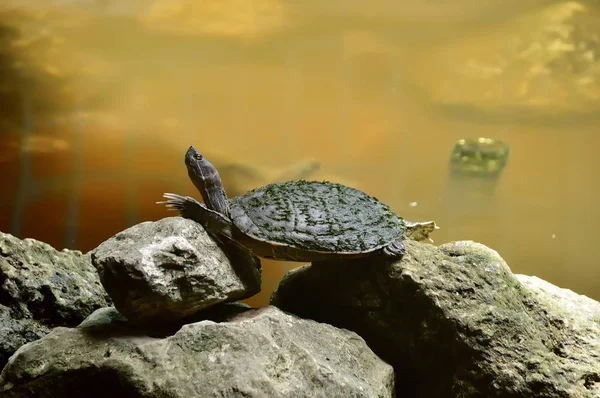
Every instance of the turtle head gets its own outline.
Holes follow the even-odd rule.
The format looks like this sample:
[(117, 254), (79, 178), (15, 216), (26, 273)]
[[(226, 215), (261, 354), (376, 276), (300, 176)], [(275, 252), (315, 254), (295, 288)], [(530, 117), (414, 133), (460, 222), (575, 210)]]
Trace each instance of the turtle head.
[(197, 150), (192, 146), (190, 146), (185, 155), (185, 163), (190, 177), (196, 186), (199, 183), (203, 183), (203, 181), (214, 177), (216, 175), (219, 179), (217, 169)]
[(188, 172), (188, 176), (201, 194), (206, 205), (209, 209), (217, 211), (229, 217), (229, 203), (220, 177), (216, 167), (197, 150), (191, 145), (185, 155), (185, 162)]

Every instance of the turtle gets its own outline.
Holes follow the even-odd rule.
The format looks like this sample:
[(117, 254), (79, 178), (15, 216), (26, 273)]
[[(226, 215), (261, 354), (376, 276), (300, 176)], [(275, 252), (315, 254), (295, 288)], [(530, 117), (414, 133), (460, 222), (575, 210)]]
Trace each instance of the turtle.
[(228, 199), (217, 170), (208, 159), (191, 145), (185, 154), (185, 163), (190, 179), (202, 196), (204, 204), (194, 198), (171, 193), (163, 193), (167, 201), (156, 202), (165, 205), (170, 210), (178, 210), (181, 216), (200, 223), (208, 233), (220, 239), (228, 239), (259, 257), (276, 260), (306, 262), (326, 261), (336, 259), (359, 258), (377, 253), (389, 258), (401, 258), (405, 252), (403, 240), (409, 237), (418, 240), (426, 238), (436, 227), (435, 222), (411, 223), (394, 213), (387, 205), (359, 190), (335, 182), (298, 180), (268, 184)]

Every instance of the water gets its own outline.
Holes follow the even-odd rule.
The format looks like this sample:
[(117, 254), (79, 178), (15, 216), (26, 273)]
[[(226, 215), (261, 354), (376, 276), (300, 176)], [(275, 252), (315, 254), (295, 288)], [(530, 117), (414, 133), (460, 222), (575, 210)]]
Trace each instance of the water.
[[(535, 275), (600, 300), (597, 233), (600, 222), (597, 204), (600, 165), (597, 111), (600, 107), (599, 10), (590, 3), (533, 0), (505, 1), (493, 6), (471, 0), (401, 3), (386, 1), (288, 2), (275, 0), (194, 2), (190, 0), (136, 1), (35, 1), (15, 2), (0, 1), (2, 29), (0, 48), (1, 87), (3, 134), (0, 144), (0, 161), (4, 177), (0, 206), (0, 230), (47, 241), (58, 248), (69, 247), (87, 251), (129, 225), (170, 215), (154, 203), (167, 190), (199, 197), (186, 175), (182, 156), (190, 144), (219, 158), (217, 163), (232, 170), (225, 182), (228, 191), (237, 193), (273, 179), (302, 162), (317, 160), (320, 167), (310, 177), (338, 181), (368, 191), (409, 220), (436, 220), (441, 227), (434, 235), (436, 244), (465, 239), (479, 241), (497, 250), (515, 272)], [(477, 205), (461, 196), (449, 174), (449, 155), (456, 141), (466, 137), (490, 137), (510, 144), (510, 158), (490, 197)], [(265, 261), (263, 292), (251, 302), (263, 305), (285, 271), (298, 264)]]

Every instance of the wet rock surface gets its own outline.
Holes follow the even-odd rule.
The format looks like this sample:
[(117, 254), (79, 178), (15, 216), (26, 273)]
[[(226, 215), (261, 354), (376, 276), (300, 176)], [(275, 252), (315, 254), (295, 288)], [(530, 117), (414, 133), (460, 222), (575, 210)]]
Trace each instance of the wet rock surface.
[(399, 396), (455, 397), (583, 397), (600, 396), (600, 303), (535, 278), (514, 275), (498, 253), (480, 244), (468, 241), (446, 244), (438, 247), (407, 241), (407, 253), (401, 261), (386, 264), (371, 263), (367, 260), (305, 266), (289, 272), (273, 295), (271, 304), (297, 315), (352, 330), (362, 336), (374, 351), (395, 368)]
[(0, 369), (4, 366), (11, 355), (23, 344), (39, 339), (49, 332), (54, 326), (75, 326), (96, 309), (109, 305), (110, 300), (101, 285), (95, 269), (91, 264), (90, 256), (77, 251), (65, 250), (59, 252), (48, 244), (32, 239), (19, 239), (11, 235), (0, 232)]
[(92, 251), (92, 261), (99, 273), (102, 284), (113, 300), (115, 307), (129, 320), (140, 324), (179, 321), (217, 303), (243, 299), (260, 292), (260, 260), (230, 244), (226, 246), (213, 240), (198, 223), (179, 217), (169, 217), (155, 222), (143, 222), (121, 232), (104, 242)]
[(0, 376), (0, 391), (3, 397), (23, 397), (34, 392), (36, 397), (104, 397), (112, 394), (129, 397), (393, 397), (393, 369), (376, 356), (356, 333), (286, 314), (273, 306), (256, 310), (248, 309), (220, 323), (208, 320), (187, 324), (173, 335), (165, 338), (153, 338), (140, 333), (113, 308), (99, 309), (77, 328), (57, 328), (44, 338), (21, 348), (11, 360)]
[[(40, 242), (2, 235), (0, 265), (0, 340), (8, 362), (0, 375), (0, 397), (99, 397), (113, 394), (130, 397), (370, 397), (600, 397), (600, 303), (532, 276), (514, 275), (499, 254), (486, 246), (466, 240), (437, 246), (405, 240), (406, 253), (400, 261), (374, 256), (356, 260), (318, 262), (289, 272), (271, 298), (272, 305), (257, 310), (236, 301), (260, 291), (260, 265), (258, 259), (231, 243), (216, 241), (198, 224), (178, 216), (140, 224), (113, 236), (88, 255), (67, 251), (59, 252)], [(99, 281), (103, 283), (116, 306), (111, 308)], [(84, 312), (89, 315), (77, 328)]]

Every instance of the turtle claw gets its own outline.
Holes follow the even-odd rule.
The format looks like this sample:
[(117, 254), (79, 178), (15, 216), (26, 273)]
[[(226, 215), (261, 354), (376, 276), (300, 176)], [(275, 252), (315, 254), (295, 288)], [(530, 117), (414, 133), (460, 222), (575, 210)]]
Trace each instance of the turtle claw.
[(159, 201), (155, 203), (160, 204), (164, 204), (167, 208), (167, 210), (175, 210), (182, 211), (186, 207), (186, 203), (193, 202), (199, 203), (194, 199), (190, 197), (180, 195), (172, 193), (164, 193), (163, 197), (169, 200), (164, 201)]
[(203, 205), (199, 202), (193, 198), (172, 193), (164, 193), (163, 197), (169, 200), (155, 202), (158, 204), (164, 204), (168, 211), (177, 211), (184, 215), (194, 208), (198, 206), (202, 207)]

